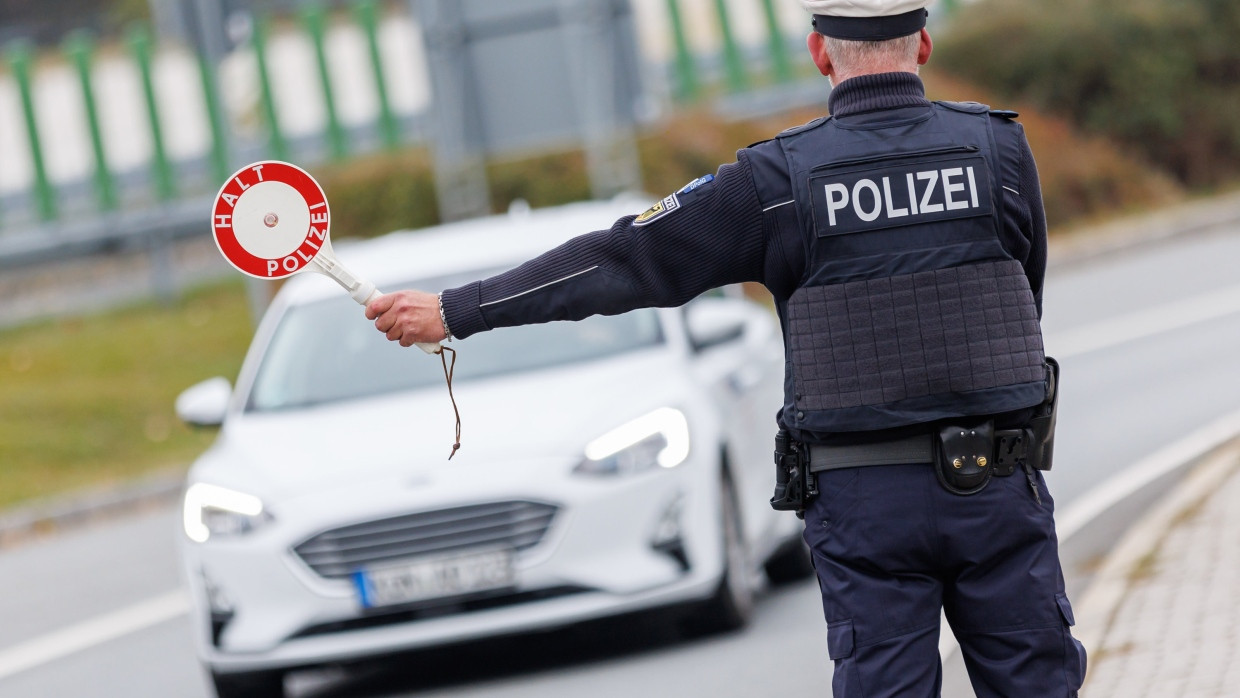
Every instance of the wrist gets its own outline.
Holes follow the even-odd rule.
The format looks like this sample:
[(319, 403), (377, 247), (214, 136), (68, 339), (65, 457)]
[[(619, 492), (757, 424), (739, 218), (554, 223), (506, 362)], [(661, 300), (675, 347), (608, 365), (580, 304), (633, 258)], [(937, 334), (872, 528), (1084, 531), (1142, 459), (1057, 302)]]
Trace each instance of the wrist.
[(445, 336), (445, 341), (452, 341), (453, 337), (446, 318), (446, 314), (443, 303), (443, 293), (441, 292), (437, 294), (437, 301), (438, 309), (443, 331)]

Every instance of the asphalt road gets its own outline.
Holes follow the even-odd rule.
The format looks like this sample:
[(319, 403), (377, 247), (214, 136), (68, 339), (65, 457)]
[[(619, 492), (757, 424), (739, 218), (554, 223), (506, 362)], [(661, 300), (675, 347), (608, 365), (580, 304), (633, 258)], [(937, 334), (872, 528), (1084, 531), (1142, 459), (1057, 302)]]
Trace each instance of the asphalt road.
[[(1217, 416), (1240, 409), (1240, 361), (1240, 278), (1233, 261), (1240, 257), (1240, 228), (1226, 228), (1148, 246), (1063, 269), (1053, 269), (1045, 298), (1044, 324), (1049, 353), (1062, 361), (1063, 383), (1055, 468), (1048, 476), (1061, 513), (1082, 495), (1157, 448), (1173, 442)], [(322, 698), (348, 696), (681, 696), (828, 695), (829, 674), (824, 629), (815, 584), (805, 583), (764, 593), (753, 626), (740, 634), (694, 640), (679, 639), (653, 615), (597, 623), (561, 632), (484, 643), (396, 658), (383, 665), (292, 677), (295, 694)], [(193, 656), (174, 557), (176, 512), (159, 509), (0, 553), (0, 697), (209, 696)]]

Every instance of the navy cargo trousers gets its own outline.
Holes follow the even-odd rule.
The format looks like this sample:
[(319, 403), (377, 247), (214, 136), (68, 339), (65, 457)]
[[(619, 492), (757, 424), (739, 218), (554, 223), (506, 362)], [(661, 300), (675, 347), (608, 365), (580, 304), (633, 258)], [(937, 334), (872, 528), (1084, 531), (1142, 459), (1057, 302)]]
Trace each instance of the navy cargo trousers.
[(856, 467), (817, 473), (820, 494), (805, 513), (805, 538), (810, 547), (821, 589), (828, 636), (828, 654), (834, 662), (833, 698), (930, 698), (939, 695), (943, 679), (938, 650), (941, 608), (959, 642), (973, 687), (979, 698), (1063, 698), (1076, 696), (1084, 677), (1086, 658), (1082, 645), (1069, 633), (1074, 619), (1065, 591), (1053, 521), (1053, 501), (1039, 472), (1040, 503), (1020, 470), (1010, 477), (994, 477), (983, 491), (971, 496), (953, 495), (939, 485), (931, 464)]

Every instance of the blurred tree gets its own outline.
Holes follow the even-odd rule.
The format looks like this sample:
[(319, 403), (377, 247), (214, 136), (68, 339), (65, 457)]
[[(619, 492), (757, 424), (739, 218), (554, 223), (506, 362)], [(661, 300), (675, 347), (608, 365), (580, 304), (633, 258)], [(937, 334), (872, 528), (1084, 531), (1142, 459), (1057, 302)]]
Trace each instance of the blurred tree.
[(979, 82), (1006, 96), (1030, 102), (1049, 111), (1067, 115), (1090, 132), (1105, 134), (1131, 147), (1191, 186), (1217, 184), (1240, 176), (1240, 70), (1240, 4), (1233, 0), (1056, 0), (984, 0), (959, 13), (950, 27), (938, 36), (935, 64)]

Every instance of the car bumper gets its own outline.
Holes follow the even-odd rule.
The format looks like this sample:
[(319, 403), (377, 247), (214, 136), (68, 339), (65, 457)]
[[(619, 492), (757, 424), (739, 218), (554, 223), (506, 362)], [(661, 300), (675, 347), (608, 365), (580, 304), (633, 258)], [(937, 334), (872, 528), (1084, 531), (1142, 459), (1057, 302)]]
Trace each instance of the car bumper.
[[(521, 490), (499, 481), (488, 488), (473, 481), (446, 498), (438, 487), (433, 505), (413, 500), (388, 485), (310, 498), (282, 506), (273, 525), (243, 538), (185, 544), (183, 559), (193, 602), (193, 619), (200, 658), (218, 671), (233, 672), (311, 665), (570, 624), (579, 621), (707, 597), (716, 588), (722, 567), (716, 488), (696, 480), (718, 476), (705, 464), (686, 463), (677, 468), (612, 479), (576, 477), (552, 491)], [(426, 604), (365, 610), (351, 580), (320, 578), (293, 550), (294, 546), (327, 528), (421, 510), (511, 499), (545, 502), (559, 507), (540, 543), (515, 554), (516, 584), (503, 595), (477, 598), (426, 613)], [(230, 614), (212, 614), (210, 595)]]

